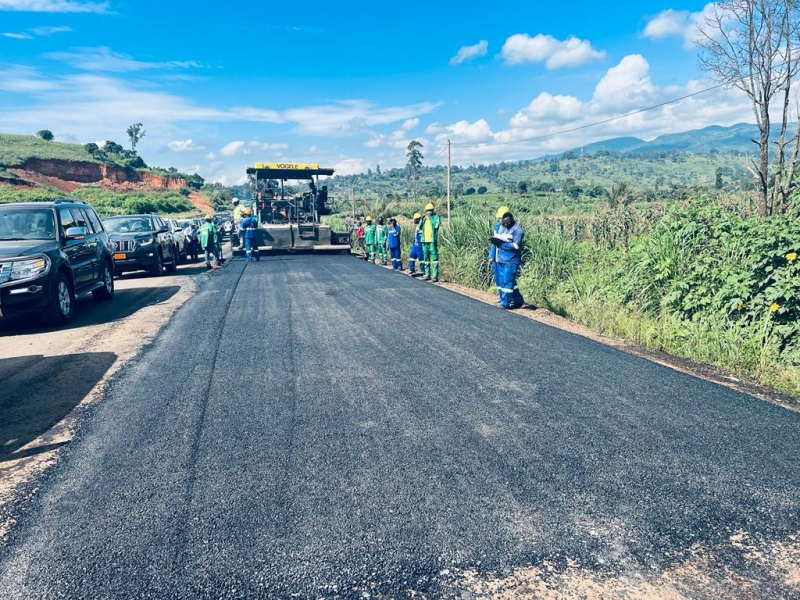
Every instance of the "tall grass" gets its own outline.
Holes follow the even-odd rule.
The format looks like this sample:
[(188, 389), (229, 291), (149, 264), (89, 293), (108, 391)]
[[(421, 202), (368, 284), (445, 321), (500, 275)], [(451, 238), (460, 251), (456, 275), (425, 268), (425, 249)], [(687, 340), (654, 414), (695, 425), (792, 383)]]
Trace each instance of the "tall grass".
[[(735, 207), (705, 201), (651, 213), (662, 215), (635, 236), (613, 225), (613, 214), (601, 220), (611, 233), (600, 241), (587, 234), (579, 242), (575, 228), (563, 227), (564, 219), (545, 221), (540, 216), (517, 212), (518, 220), (526, 231), (522, 270), (518, 283), (527, 301), (553, 310), (601, 333), (740, 373), (773, 387), (795, 393), (800, 392), (800, 344), (795, 311), (800, 292), (795, 261), (784, 257), (800, 251), (800, 239), (795, 235), (796, 221), (774, 222), (730, 216)], [(486, 260), (493, 223), (491, 211), (463, 209), (441, 230), (440, 263), (444, 279), (480, 289), (491, 289), (493, 279)], [(731, 298), (741, 294), (746, 310), (730, 310)], [(771, 284), (760, 272), (773, 273)], [(747, 272), (748, 264), (761, 271)]]

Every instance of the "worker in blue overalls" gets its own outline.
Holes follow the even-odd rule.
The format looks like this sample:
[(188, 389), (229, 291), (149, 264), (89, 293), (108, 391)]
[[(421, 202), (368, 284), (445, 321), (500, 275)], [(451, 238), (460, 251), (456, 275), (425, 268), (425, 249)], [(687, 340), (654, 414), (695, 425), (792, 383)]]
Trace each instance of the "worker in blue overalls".
[[(493, 280), (496, 286), (499, 288), (500, 284), (498, 272), (498, 264), (495, 260), (496, 256), (496, 246), (491, 243), (488, 256), (488, 263), (489, 267), (493, 272)], [(495, 234), (497, 233), (502, 226), (502, 218), (505, 213), (510, 211), (507, 206), (500, 206), (496, 212), (496, 222), (493, 229)]]
[(416, 261), (420, 261), (420, 267), (424, 272), (424, 268), (422, 263), (423, 259), (423, 255), (421, 237), (421, 233), (419, 229), (419, 223), (421, 219), (421, 214), (418, 212), (413, 215), (414, 224), (414, 230), (412, 240), (412, 244), (409, 255), (408, 268), (408, 273), (413, 276), (416, 272)]
[(517, 282), (521, 262), (524, 231), (520, 225), (516, 223), (511, 212), (505, 212), (502, 218), (501, 226), (495, 234), (490, 238), (496, 249), (495, 260), (497, 264), (499, 281), (498, 288), (500, 300), (499, 304), (501, 308), (508, 309), (521, 308), (524, 304), (524, 299), (518, 287)]
[(240, 239), (243, 239), (247, 262), (252, 262), (255, 255), (256, 261), (260, 261), (260, 256), (256, 238), (258, 223), (258, 219), (252, 215), (252, 209), (248, 207), (243, 210), (244, 217), (241, 221), (239, 227), (239, 233)]
[(401, 228), (397, 223), (396, 218), (390, 218), (389, 223), (387, 245), (389, 252), (393, 270), (402, 270), (402, 264), (400, 240)]

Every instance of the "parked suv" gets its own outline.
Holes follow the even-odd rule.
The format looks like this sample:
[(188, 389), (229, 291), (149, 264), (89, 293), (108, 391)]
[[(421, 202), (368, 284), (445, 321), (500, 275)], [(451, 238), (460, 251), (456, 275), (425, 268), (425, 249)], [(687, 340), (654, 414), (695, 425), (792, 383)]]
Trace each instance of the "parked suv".
[(179, 260), (177, 246), (169, 226), (163, 218), (154, 214), (140, 214), (108, 217), (103, 220), (114, 249), (115, 273), (118, 276), (125, 272), (141, 270), (149, 270), (151, 274), (158, 276), (166, 270), (172, 272), (176, 271)]
[(64, 324), (72, 320), (76, 296), (91, 292), (97, 300), (110, 300), (114, 294), (114, 264), (108, 235), (94, 209), (85, 203), (67, 199), (61, 199), (51, 202), (0, 204), (0, 311), (4, 315), (38, 312), (44, 323), (54, 325)]

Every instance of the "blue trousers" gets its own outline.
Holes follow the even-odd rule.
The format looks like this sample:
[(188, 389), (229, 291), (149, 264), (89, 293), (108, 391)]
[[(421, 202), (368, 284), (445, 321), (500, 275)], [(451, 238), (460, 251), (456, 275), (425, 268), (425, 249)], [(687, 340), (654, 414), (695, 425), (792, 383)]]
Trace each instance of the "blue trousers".
[(246, 255), (246, 259), (248, 262), (252, 262), (253, 257), (254, 253), (257, 261), (260, 261), (260, 256), (258, 248), (255, 244), (255, 239), (251, 237), (245, 237), (244, 242), (244, 246)]
[(410, 250), (408, 263), (409, 271), (413, 273), (416, 269), (416, 260), (423, 261), (423, 254), (421, 245), (412, 245)]
[(402, 265), (401, 252), (399, 247), (395, 248), (389, 248), (389, 252), (392, 265), (393, 270), (402, 270)]
[(495, 285), (496, 285), (499, 289), (500, 285), (499, 265), (496, 261), (492, 263), (493, 269), (493, 276)]
[(505, 308), (516, 308), (520, 307), (524, 304), (524, 300), (517, 286), (517, 279), (519, 271), (519, 264), (495, 263), (499, 280), (498, 288), (501, 306)]

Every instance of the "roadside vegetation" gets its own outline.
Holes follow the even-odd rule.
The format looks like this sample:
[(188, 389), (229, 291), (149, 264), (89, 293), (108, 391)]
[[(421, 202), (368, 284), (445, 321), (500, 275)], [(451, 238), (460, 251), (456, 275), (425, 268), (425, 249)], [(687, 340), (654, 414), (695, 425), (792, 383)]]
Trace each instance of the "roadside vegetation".
[(0, 203), (48, 201), (66, 197), (82, 200), (92, 205), (101, 217), (123, 214), (150, 213), (154, 212), (166, 215), (178, 215), (198, 212), (197, 210), (184, 194), (178, 191), (148, 192), (115, 192), (100, 187), (84, 186), (68, 194), (55, 188), (41, 187), (32, 188), (28, 187), (0, 186)]

